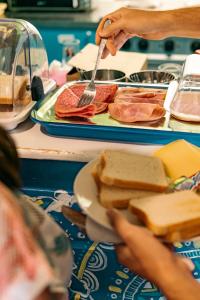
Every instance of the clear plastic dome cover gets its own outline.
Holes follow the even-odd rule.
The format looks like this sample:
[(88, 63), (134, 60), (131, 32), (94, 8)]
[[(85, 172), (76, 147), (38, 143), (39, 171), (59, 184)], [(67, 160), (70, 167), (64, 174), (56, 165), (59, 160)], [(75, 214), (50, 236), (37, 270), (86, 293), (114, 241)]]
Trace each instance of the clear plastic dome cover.
[(45, 48), (41, 36), (35, 27), (26, 21), (13, 19), (0, 19), (0, 112), (14, 112), (15, 114), (22, 110), (24, 106), (28, 105), (32, 100), (31, 86), (34, 78), (38, 77), (44, 87), (47, 84), (49, 79), (48, 64), (48, 60)]
[(172, 102), (171, 107), (171, 111), (172, 115), (181, 120), (186, 121), (196, 122), (200, 122), (200, 55), (192, 54), (187, 57), (184, 66), (182, 75), (179, 84), (178, 89)]

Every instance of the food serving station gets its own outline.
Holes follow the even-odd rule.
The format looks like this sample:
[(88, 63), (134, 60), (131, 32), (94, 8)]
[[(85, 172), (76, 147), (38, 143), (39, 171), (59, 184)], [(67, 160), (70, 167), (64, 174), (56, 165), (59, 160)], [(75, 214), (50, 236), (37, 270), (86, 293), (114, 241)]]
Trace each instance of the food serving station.
[[(70, 299), (80, 300), (87, 299), (93, 300), (110, 299), (139, 300), (164, 299), (161, 292), (157, 287), (136, 274), (131, 273), (128, 269), (117, 262), (113, 244), (109, 243), (99, 243), (90, 239), (64, 216), (62, 212), (62, 205), (81, 211), (73, 192), (74, 180), (81, 169), (89, 162), (96, 158), (103, 149), (121, 149), (149, 155), (153, 153), (163, 145), (178, 139), (185, 139), (196, 147), (200, 147), (200, 122), (189, 122), (176, 118), (170, 114), (170, 106), (178, 89), (178, 83), (173, 81), (163, 82), (150, 82), (98, 81), (97, 85), (116, 85), (118, 92), (130, 89), (144, 93), (153, 93), (158, 90), (166, 96), (162, 103), (164, 114), (157, 120), (132, 123), (122, 122), (113, 118), (107, 109), (87, 119), (58, 117), (55, 110), (55, 105), (64, 91), (74, 86), (86, 85), (88, 80), (75, 80), (70, 83), (68, 76), (68, 81), (60, 87), (55, 88), (54, 82), (50, 81), (46, 92), (39, 90), (40, 98), (31, 110), (30, 117), (24, 123), (24, 118), (14, 124), (16, 128), (9, 132), (15, 141), (20, 158), (23, 184), (23, 192), (31, 197), (33, 201), (42, 207), (52, 216), (68, 235), (72, 245), (74, 257), (74, 264), (71, 281), (69, 287)], [(47, 51), (50, 62), (54, 59), (62, 60), (63, 45), (59, 44), (58, 34), (71, 35), (80, 41), (80, 48), (94, 41), (95, 30), (100, 17), (106, 13), (107, 9), (112, 10), (122, 4), (115, 1), (106, 2), (107, 6), (99, 1), (90, 2), (85, 0), (82, 5), (75, 6), (81, 1), (71, 1), (72, 5), (64, 12), (60, 12), (62, 6), (57, 5), (56, 14), (60, 18), (55, 21), (52, 5), (44, 15), (45, 9), (27, 13), (27, 7), (20, 8), (20, 1), (10, 1), (10, 9), (6, 14), (11, 17), (27, 19), (38, 28), (46, 46), (37, 44), (32, 47), (28, 46), (28, 50), (34, 49), (35, 54), (29, 55), (35, 57), (40, 49), (46, 59), (38, 66), (31, 65), (30, 61), (25, 61), (23, 69), (30, 71), (37, 67), (37, 78), (45, 74), (45, 82), (49, 80), (49, 67), (45, 55)], [(161, 63), (177, 63), (182, 66), (186, 56), (192, 53), (195, 49), (200, 47), (198, 40), (186, 39), (173, 39), (158, 42), (146, 41), (136, 38), (126, 43), (123, 50), (141, 52), (146, 55), (149, 63), (147, 69), (157, 68)], [(194, 276), (198, 281), (200, 277), (200, 244), (198, 240), (176, 243), (174, 247), (175, 251), (192, 260), (195, 266)], [(25, 90), (29, 90), (30, 103), (35, 100), (30, 91), (30, 87), (33, 82), (33, 76), (27, 71), (29, 83)], [(34, 37), (40, 37), (39, 33), (34, 32)], [(24, 47), (20, 54), (24, 57)], [(14, 79), (18, 75), (11, 72)], [(15, 112), (20, 113), (14, 105)]]

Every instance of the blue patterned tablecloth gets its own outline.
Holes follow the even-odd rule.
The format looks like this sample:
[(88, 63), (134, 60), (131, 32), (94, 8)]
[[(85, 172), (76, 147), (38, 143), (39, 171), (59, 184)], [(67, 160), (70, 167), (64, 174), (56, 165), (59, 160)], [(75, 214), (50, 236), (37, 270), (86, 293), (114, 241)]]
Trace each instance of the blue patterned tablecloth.
[[(164, 300), (165, 298), (155, 286), (141, 277), (129, 271), (129, 269), (121, 265), (117, 261), (113, 246), (110, 244), (99, 244), (90, 240), (63, 216), (61, 212), (62, 205), (65, 205), (79, 209), (74, 197), (69, 195), (66, 191), (59, 190), (53, 193), (48, 193), (45, 195), (31, 194), (33, 201), (44, 208), (56, 221), (63, 229), (70, 238), (72, 245), (74, 257), (74, 262), (72, 278), (69, 290), (71, 300), (82, 300), (86, 299), (93, 300)], [(200, 278), (200, 238), (199, 241), (180, 243), (175, 244), (175, 251), (186, 257), (191, 258), (195, 265), (194, 276), (198, 281)]]

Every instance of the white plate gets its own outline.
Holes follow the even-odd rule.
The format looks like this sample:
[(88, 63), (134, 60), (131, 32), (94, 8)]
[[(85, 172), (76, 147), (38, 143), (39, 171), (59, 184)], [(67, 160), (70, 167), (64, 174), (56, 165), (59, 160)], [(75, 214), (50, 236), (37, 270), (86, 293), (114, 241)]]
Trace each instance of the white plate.
[[(90, 162), (82, 168), (76, 177), (74, 183), (74, 193), (79, 205), (86, 215), (90, 217), (94, 221), (105, 228), (110, 230), (114, 232), (106, 213), (106, 208), (99, 204), (98, 197), (98, 193), (97, 186), (91, 172), (93, 168), (97, 161), (96, 159)], [(127, 218), (129, 222), (136, 225), (143, 226), (136, 216), (135, 216), (127, 210), (119, 210)], [(200, 240), (200, 236), (198, 236), (187, 240), (191, 241), (195, 241)], [(163, 241), (163, 239), (159, 239)]]
[[(97, 186), (91, 172), (93, 168), (97, 161), (97, 159), (95, 159), (82, 168), (76, 177), (74, 183), (74, 193), (79, 205), (84, 212), (88, 216), (94, 221), (100, 225), (108, 229), (112, 229), (106, 214), (106, 208), (99, 204), (98, 197), (98, 193)], [(132, 223), (137, 225), (141, 225), (137, 217), (132, 214), (127, 210), (120, 210), (121, 213), (125, 215), (128, 220)]]

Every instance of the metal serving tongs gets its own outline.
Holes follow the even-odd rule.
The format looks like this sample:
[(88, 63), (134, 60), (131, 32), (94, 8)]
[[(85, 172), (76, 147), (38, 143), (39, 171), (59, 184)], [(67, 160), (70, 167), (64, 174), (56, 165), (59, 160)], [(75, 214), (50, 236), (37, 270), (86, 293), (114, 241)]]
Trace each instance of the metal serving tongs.
[[(98, 53), (94, 69), (92, 73), (92, 77), (90, 82), (89, 83), (86, 87), (83, 94), (80, 99), (78, 103), (77, 107), (80, 107), (88, 105), (93, 101), (96, 95), (95, 79), (97, 70), (98, 68), (101, 57), (107, 41), (107, 39), (101, 39), (101, 41), (98, 49)], [(105, 21), (104, 28), (105, 28), (112, 23), (111, 22), (109, 19)]]

